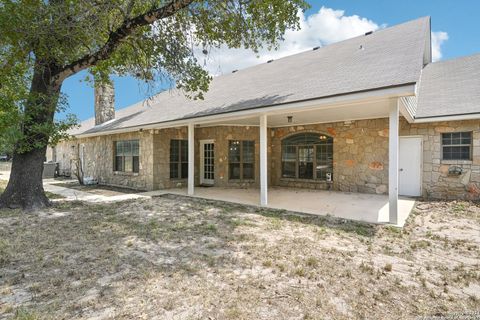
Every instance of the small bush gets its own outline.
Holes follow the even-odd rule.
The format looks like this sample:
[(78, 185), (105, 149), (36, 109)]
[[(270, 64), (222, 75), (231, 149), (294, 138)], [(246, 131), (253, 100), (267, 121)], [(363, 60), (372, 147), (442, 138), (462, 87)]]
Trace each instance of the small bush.
[(315, 257), (309, 257), (308, 259), (307, 257), (306, 264), (307, 266), (312, 268), (316, 268), (318, 265), (318, 259)]
[(36, 320), (40, 318), (35, 314), (27, 311), (23, 309), (18, 309), (17, 311), (16, 309), (15, 315), (13, 319), (16, 320)]
[(424, 249), (432, 245), (431, 244), (429, 241), (425, 240), (418, 240), (420, 241), (413, 242), (411, 245), (411, 249), (413, 250), (420, 249)]
[(268, 268), (272, 267), (272, 263), (273, 264), (271, 260), (267, 260), (262, 263), (263, 266)]

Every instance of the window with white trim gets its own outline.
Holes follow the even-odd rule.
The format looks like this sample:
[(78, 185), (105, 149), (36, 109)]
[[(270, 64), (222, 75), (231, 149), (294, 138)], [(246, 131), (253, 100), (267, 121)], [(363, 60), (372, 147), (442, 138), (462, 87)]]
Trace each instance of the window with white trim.
[(118, 141), (114, 142), (114, 171), (123, 172), (130, 172), (139, 173), (139, 140), (127, 140), (125, 141)]
[(472, 132), (452, 132), (450, 133), (442, 133), (442, 160), (471, 160), (472, 148)]

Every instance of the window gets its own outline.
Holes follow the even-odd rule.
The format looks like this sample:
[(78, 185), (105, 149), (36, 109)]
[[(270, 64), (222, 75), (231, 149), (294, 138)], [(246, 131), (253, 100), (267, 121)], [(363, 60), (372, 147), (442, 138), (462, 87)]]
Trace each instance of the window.
[(333, 165), (333, 138), (325, 135), (314, 133), (302, 133), (288, 137), (282, 141), (282, 178), (307, 179), (313, 179), (326, 181), (328, 174), (332, 179)]
[(472, 132), (457, 132), (453, 133), (442, 133), (442, 148), (443, 160), (471, 160), (472, 138)]
[(170, 140), (170, 179), (184, 179), (188, 178), (188, 140)]
[(130, 172), (139, 173), (139, 140), (130, 140), (128, 141), (118, 141), (114, 142), (114, 150), (115, 154), (114, 161), (114, 171), (126, 172)]
[(255, 158), (255, 141), (249, 141), (229, 140), (229, 180), (254, 180), (255, 174), (254, 168)]

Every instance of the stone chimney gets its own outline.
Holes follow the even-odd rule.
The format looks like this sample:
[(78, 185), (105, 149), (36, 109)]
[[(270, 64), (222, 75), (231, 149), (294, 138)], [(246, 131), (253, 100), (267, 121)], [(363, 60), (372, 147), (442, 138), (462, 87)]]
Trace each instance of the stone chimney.
[(114, 95), (114, 89), (113, 82), (110, 84), (105, 83), (99, 84), (95, 84), (95, 104), (95, 125), (99, 125), (104, 123), (115, 118)]

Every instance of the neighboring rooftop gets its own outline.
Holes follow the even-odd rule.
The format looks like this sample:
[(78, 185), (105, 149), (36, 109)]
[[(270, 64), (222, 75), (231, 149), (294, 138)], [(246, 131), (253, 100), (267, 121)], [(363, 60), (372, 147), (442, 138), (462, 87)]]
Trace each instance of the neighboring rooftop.
[(157, 94), (148, 105), (142, 102), (116, 112), (116, 120), (96, 127), (93, 118), (83, 122), (81, 127), (71, 134), (107, 132), (113, 130), (151, 124), (269, 106), (286, 103), (408, 84), (417, 83), (424, 65), (430, 61), (430, 17), (425, 17), (330, 45), (248, 68), (213, 78), (204, 100), (188, 100), (181, 91), (175, 89)]
[(427, 65), (423, 70), (419, 87), (418, 95), (417, 110), (415, 116), (416, 119), (458, 115), (475, 114), (480, 114), (480, 54), (444, 61), (437, 62)]

